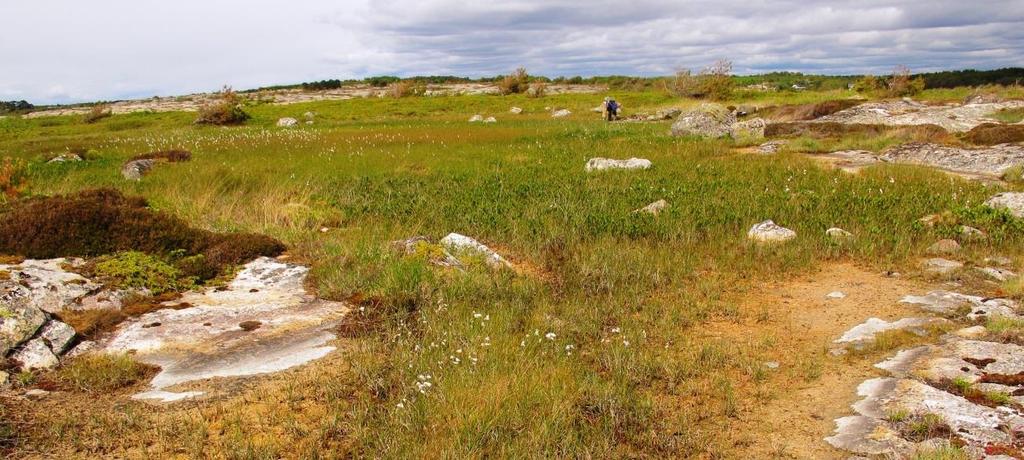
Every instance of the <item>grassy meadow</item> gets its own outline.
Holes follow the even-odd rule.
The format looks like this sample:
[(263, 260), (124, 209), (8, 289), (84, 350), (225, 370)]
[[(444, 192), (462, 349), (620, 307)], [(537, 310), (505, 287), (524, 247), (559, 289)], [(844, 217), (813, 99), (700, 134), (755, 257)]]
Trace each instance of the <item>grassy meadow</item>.
[[(248, 382), (236, 397), (158, 407), (128, 400), (125, 392), (87, 390), (39, 403), (5, 402), (6, 448), (17, 457), (218, 458), (475, 458), (512, 457), (653, 458), (676, 457), (725, 458), (741, 456), (743, 445), (731, 431), (746, 411), (778, 395), (781, 374), (815, 380), (814, 365), (771, 373), (763, 365), (777, 338), (766, 336), (738, 344), (702, 333), (702, 324), (757, 316), (737, 306), (757, 280), (782, 279), (840, 260), (883, 270), (911, 271), (927, 245), (957, 232), (954, 224), (928, 228), (917, 222), (922, 216), (949, 210), (958, 222), (983, 228), (991, 238), (965, 246), (968, 259), (993, 254), (1020, 256), (1021, 224), (978, 206), (998, 190), (920, 167), (879, 165), (854, 175), (824, 167), (797, 151), (765, 156), (738, 152), (732, 141), (670, 138), (669, 123), (606, 123), (589, 110), (601, 102), (599, 95), (414, 97), (398, 99), (367, 99), (246, 107), (254, 119), (238, 127), (195, 126), (195, 113), (140, 113), (112, 116), (87, 125), (78, 117), (0, 118), (0, 154), (28, 161), (29, 193), (49, 195), (105, 186), (147, 198), (153, 207), (174, 213), (203, 229), (267, 233), (289, 244), (291, 258), (312, 266), (311, 288), (327, 299), (365, 301), (355, 318), (369, 325), (339, 337), (339, 352), (301, 369)], [(493, 247), (523, 269), (520, 273), (473, 268), (464, 272), (434, 267), (426, 259), (393, 253), (388, 242), (418, 235), (439, 239), (451, 231), (469, 235)], [(140, 182), (125, 181), (119, 173), (122, 162), (135, 154), (164, 149), (186, 149), (194, 154), (191, 162), (160, 164)], [(747, 242), (746, 230), (767, 218), (798, 232), (797, 239), (767, 248)], [(629, 113), (694, 103), (652, 92), (613, 94)], [(802, 103), (849, 97), (852, 93), (835, 91), (738, 97), (730, 103)], [(655, 166), (645, 171), (583, 172), (591, 157), (649, 158)], [(798, 140), (796, 151), (831, 147), (879, 149), (899, 139), (848, 138), (826, 141)], [(301, 117), (314, 111), (315, 124), (286, 129), (273, 126), (280, 116)], [(47, 165), (44, 159), (69, 150), (83, 151), (87, 161)], [(823, 232), (836, 225), (856, 235), (848, 245), (832, 243)], [(657, 217), (631, 212), (661, 198), (670, 206)], [(544, 107), (571, 109), (572, 116), (553, 120)], [(476, 113), (498, 118), (495, 124), (466, 123)], [(944, 90), (933, 98), (958, 98), (964, 94)], [(522, 116), (507, 113), (512, 105), (524, 108)]]

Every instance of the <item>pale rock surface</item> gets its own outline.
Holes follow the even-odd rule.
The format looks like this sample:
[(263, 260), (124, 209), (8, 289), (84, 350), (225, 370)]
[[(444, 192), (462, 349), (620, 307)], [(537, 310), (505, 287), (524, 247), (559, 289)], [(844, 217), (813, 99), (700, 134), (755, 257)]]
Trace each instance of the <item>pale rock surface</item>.
[(763, 138), (767, 124), (765, 120), (761, 118), (755, 118), (743, 121), (739, 121), (733, 124), (730, 128), (730, 135), (735, 139), (751, 139), (749, 138), (759, 139)]
[(918, 335), (926, 335), (928, 326), (946, 322), (945, 320), (933, 318), (905, 318), (890, 322), (877, 318), (870, 318), (864, 322), (850, 329), (833, 342), (842, 346), (857, 349), (875, 341), (876, 334), (887, 331), (898, 330), (905, 330)]
[(650, 160), (638, 158), (631, 158), (626, 160), (622, 160), (603, 158), (593, 158), (587, 161), (585, 168), (587, 172), (614, 169), (648, 169), (653, 165)]
[(156, 165), (156, 160), (152, 159), (141, 159), (139, 160), (134, 160), (126, 163), (122, 166), (121, 173), (125, 179), (138, 181), (151, 170)]
[(1024, 145), (1018, 144), (1003, 144), (992, 146), (969, 149), (930, 143), (908, 143), (889, 148), (879, 156), (881, 160), (894, 163), (900, 163), (930, 166), (955, 172), (1001, 176), (1007, 169), (1024, 164)]
[(467, 120), (471, 123), (478, 122), (483, 122), (485, 118), (481, 115), (477, 114), (472, 116), (471, 116), (469, 120)]
[(100, 285), (87, 279), (76, 273), (67, 271), (61, 266), (67, 263), (73, 263), (77, 261), (61, 258), (56, 259), (36, 260), (28, 259), (17, 265), (0, 265), (0, 269), (10, 272), (12, 279), (16, 280), (30, 291), (28, 295), (31, 300), (33, 306), (49, 313), (55, 313), (71, 307), (76, 304), (79, 299), (100, 288)]
[(458, 259), (460, 255), (467, 254), (474, 254), (483, 257), (486, 264), (493, 268), (498, 268), (511, 267), (510, 263), (489, 247), (470, 237), (456, 233), (450, 233), (440, 240), (440, 244), (453, 256)]
[(1004, 192), (995, 195), (987, 200), (984, 204), (989, 207), (996, 209), (1006, 209), (1012, 216), (1019, 218), (1024, 218), (1024, 192)]
[(277, 127), (293, 127), (298, 125), (298, 120), (294, 118), (289, 117), (285, 117), (279, 119), (276, 124)]
[(4, 313), (0, 317), (0, 357), (4, 356), (14, 347), (33, 337), (46, 320), (46, 314), (32, 302), (30, 290), (16, 283), (8, 281), (0, 283), (0, 312)]
[(949, 274), (963, 267), (963, 263), (956, 261), (940, 258), (929, 258), (923, 264), (926, 271), (938, 274)]
[(771, 220), (766, 220), (753, 226), (747, 233), (748, 239), (763, 243), (775, 243), (788, 241), (796, 237), (796, 233), (794, 231), (776, 224)]
[(1024, 107), (1024, 101), (1010, 101), (994, 103), (929, 105), (906, 99), (893, 101), (868, 102), (817, 119), (811, 122), (834, 122), (856, 124), (880, 124), (892, 126), (931, 124), (940, 126), (951, 132), (965, 132), (983, 123), (998, 123), (989, 115), (1002, 109)]
[(949, 317), (953, 317), (964, 311), (968, 311), (965, 318), (975, 320), (1002, 316), (1016, 319), (1018, 306), (1013, 300), (997, 298), (987, 298), (953, 292), (939, 290), (930, 292), (922, 296), (909, 295), (902, 298), (901, 303), (916, 305), (926, 311)]
[[(167, 395), (168, 388), (182, 383), (214, 377), (234, 377), (276, 372), (323, 357), (336, 348), (327, 343), (335, 338), (332, 331), (349, 309), (346, 304), (321, 300), (306, 294), (303, 285), (308, 272), (306, 267), (279, 262), (270, 258), (262, 257), (247, 264), (226, 289), (211, 288), (204, 291), (187, 293), (174, 303), (184, 302), (194, 306), (178, 310), (167, 308), (148, 313), (122, 324), (114, 334), (98, 346), (98, 351), (110, 353), (131, 352), (140, 361), (162, 367), (151, 383), (156, 392), (142, 394), (166, 400), (195, 395), (187, 392), (184, 396)], [(245, 321), (257, 321), (262, 324), (257, 330), (245, 331), (239, 325)]]
[(783, 146), (784, 146), (788, 143), (783, 140), (773, 140), (760, 144), (757, 148), (757, 152), (761, 154), (774, 154), (779, 152)]
[(665, 199), (660, 199), (641, 208), (637, 209), (632, 212), (637, 213), (645, 213), (657, 216), (662, 211), (668, 207), (668, 203)]
[(25, 343), (11, 355), (11, 358), (21, 363), (21, 368), (25, 370), (45, 369), (53, 367), (59, 363), (59, 359), (50, 349), (42, 338), (35, 338)]
[(826, 230), (825, 233), (830, 239), (837, 241), (845, 241), (853, 238), (853, 235), (849, 232), (843, 229), (837, 227), (833, 227)]
[(937, 255), (957, 253), (962, 249), (959, 243), (951, 239), (942, 239), (933, 244), (926, 249), (926, 252)]
[(523, 109), (518, 107), (511, 107), (509, 111), (510, 113), (517, 114), (521, 114), (523, 111)]
[(553, 118), (560, 118), (565, 117), (571, 115), (571, 111), (570, 111), (566, 109), (560, 109), (553, 112), (552, 115)]
[(704, 103), (688, 109), (681, 113), (671, 127), (671, 135), (676, 136), (694, 136), (712, 138), (724, 137), (730, 135), (732, 126), (736, 123), (736, 115), (720, 105), (711, 103)]
[(1015, 272), (1006, 269), (995, 267), (980, 267), (976, 269), (981, 273), (997, 281), (1006, 281), (1017, 276)]
[(48, 344), (53, 353), (59, 355), (63, 353), (74, 338), (76, 334), (75, 330), (70, 326), (60, 321), (53, 319), (46, 323), (39, 332), (39, 336)]

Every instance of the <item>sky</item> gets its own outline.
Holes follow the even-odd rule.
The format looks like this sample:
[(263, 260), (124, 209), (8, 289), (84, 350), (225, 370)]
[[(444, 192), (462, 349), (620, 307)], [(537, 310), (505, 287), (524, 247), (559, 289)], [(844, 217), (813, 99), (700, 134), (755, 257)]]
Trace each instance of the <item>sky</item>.
[(326, 79), (362, 78), (377, 75), (454, 75), (475, 77), (505, 74), (522, 65), (533, 74), (550, 76), (633, 75), (667, 75), (681, 69), (699, 69), (719, 59), (731, 60), (738, 75), (780, 70), (833, 74), (888, 73), (901, 64), (916, 72), (967, 68), (986, 69), (1024, 65), (1024, 0), (803, 0), (582, 0), (475, 0), (5, 0), (0, 3), (0, 100), (25, 100), (38, 104), (62, 103), (175, 95), (216, 90), (225, 84), (240, 89)]

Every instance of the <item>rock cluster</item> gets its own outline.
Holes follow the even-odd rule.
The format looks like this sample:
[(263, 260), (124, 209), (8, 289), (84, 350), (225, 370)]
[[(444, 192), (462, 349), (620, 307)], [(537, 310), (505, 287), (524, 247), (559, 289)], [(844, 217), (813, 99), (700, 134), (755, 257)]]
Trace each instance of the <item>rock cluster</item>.
[(81, 308), (82, 300), (92, 295), (100, 286), (74, 273), (65, 270), (62, 265), (72, 262), (64, 259), (26, 260), (18, 264), (0, 264), (0, 272), (5, 273), (5, 279), (0, 279), (0, 357), (12, 358), (22, 369), (28, 370), (54, 367), (59, 363), (59, 358), (71, 348), (76, 338), (76, 333), (71, 327), (55, 318), (52, 314), (63, 310)]
[(710, 103), (704, 103), (681, 112), (671, 127), (672, 136), (694, 136), (712, 138), (718, 138), (730, 135), (732, 127), (736, 122), (736, 115), (721, 105)]

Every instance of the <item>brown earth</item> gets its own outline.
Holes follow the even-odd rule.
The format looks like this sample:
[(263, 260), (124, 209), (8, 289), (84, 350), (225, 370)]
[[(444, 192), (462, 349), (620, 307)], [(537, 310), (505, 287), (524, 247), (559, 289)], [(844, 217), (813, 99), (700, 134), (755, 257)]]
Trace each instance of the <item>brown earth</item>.
[[(739, 303), (744, 319), (739, 322), (720, 322), (707, 324), (706, 335), (736, 342), (751, 342), (774, 336), (777, 342), (766, 358), (780, 364), (768, 379), (766, 387), (771, 391), (752, 404), (745, 404), (727, 431), (746, 458), (781, 458), (814, 459), (846, 458), (850, 455), (834, 449), (822, 439), (834, 432), (834, 419), (850, 414), (850, 404), (856, 401), (856, 386), (868, 378), (880, 375), (873, 367), (888, 351), (882, 350), (837, 357), (828, 353), (832, 341), (871, 316), (889, 320), (922, 315), (918, 310), (898, 303), (904, 295), (928, 291), (928, 286), (920, 282), (893, 277), (847, 263), (824, 266), (819, 272), (785, 282), (766, 283), (752, 289)], [(833, 291), (843, 291), (847, 296), (842, 299), (828, 299), (825, 295)]]

